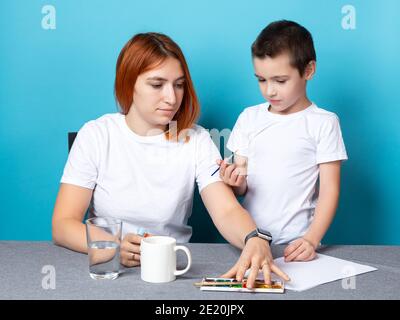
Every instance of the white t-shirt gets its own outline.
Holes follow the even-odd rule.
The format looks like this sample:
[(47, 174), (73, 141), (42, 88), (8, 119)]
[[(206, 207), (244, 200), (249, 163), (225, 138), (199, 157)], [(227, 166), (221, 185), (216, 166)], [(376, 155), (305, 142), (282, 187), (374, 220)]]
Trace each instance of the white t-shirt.
[(319, 164), (339, 160), (346, 160), (347, 156), (340, 128), (338, 117), (333, 113), (320, 108), (313, 104), (304, 110), (299, 112), (287, 115), (281, 115), (272, 113), (268, 110), (269, 104), (264, 103), (246, 109), (241, 113), (234, 127), (227, 144), (227, 148), (241, 155), (248, 157), (248, 174), (247, 179), (248, 189), (243, 200), (243, 206), (250, 212), (258, 227), (270, 231), (273, 238), (273, 243), (280, 244), (287, 243), (304, 235), (311, 223), (314, 215), (318, 194), (317, 182), (319, 174)]
[(91, 207), (91, 216), (115, 217), (123, 220), (123, 236), (127, 233), (136, 233), (141, 228), (152, 234), (173, 236), (180, 242), (188, 242), (193, 230), (187, 224), (192, 208), (194, 190), (196, 181), (200, 191), (213, 182), (220, 181), (218, 175), (211, 176), (217, 167), (215, 160), (220, 159), (220, 155), (208, 132), (202, 127), (195, 125), (191, 131), (189, 142), (168, 141), (164, 134), (153, 136), (138, 136), (127, 126), (124, 115), (117, 113), (104, 115), (96, 120), (87, 122), (79, 131), (70, 152), (64, 171), (61, 182), (94, 189)]

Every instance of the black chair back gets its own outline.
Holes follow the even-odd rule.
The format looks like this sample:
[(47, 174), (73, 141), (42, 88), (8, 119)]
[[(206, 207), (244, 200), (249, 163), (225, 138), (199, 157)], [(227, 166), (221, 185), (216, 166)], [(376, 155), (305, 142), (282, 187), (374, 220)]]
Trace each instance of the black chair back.
[(68, 132), (68, 151), (70, 151), (74, 141), (77, 135), (77, 132)]

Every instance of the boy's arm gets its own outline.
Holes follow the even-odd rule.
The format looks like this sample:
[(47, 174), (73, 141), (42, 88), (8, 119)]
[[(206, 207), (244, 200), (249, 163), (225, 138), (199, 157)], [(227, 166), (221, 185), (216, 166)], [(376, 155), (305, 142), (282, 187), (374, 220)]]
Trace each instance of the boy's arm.
[(320, 182), (318, 202), (315, 211), (314, 218), (307, 232), (302, 238), (308, 240), (316, 249), (329, 227), (335, 215), (339, 199), (340, 185), (340, 177), (341, 161), (333, 161), (335, 162), (322, 163), (319, 165), (320, 173), (319, 182)]
[(341, 161), (333, 161), (335, 162), (324, 163), (320, 164), (320, 180), (319, 197), (315, 212), (313, 221), (308, 230), (304, 236), (292, 242), (285, 248), (284, 253), (285, 261), (308, 261), (314, 259), (316, 254), (315, 251), (318, 245), (328, 229), (332, 221), (335, 214), (339, 198), (340, 180), (340, 169)]
[(246, 194), (248, 186), (247, 185), (247, 157), (242, 156), (235, 154), (234, 161), (234, 162), (239, 170), (239, 175), (243, 176), (243, 181), (237, 186), (233, 186), (233, 190), (236, 196), (243, 196)]

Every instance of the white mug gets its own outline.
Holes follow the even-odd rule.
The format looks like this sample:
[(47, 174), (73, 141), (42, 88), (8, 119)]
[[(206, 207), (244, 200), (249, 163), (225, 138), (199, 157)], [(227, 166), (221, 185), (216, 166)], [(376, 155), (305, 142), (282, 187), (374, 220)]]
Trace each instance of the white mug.
[[(182, 275), (190, 269), (192, 261), (190, 252), (188, 248), (184, 246), (176, 245), (176, 241), (174, 238), (165, 236), (151, 236), (142, 239), (140, 248), (141, 256), (141, 279), (147, 282), (160, 283), (174, 281), (178, 275)], [(181, 250), (185, 252), (188, 259), (188, 263), (185, 269), (181, 270), (176, 270), (176, 250)]]

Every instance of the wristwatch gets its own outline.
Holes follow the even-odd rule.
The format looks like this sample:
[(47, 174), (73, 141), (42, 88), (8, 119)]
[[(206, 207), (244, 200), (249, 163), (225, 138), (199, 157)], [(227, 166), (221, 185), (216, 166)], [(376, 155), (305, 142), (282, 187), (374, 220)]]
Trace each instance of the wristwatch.
[(249, 239), (255, 237), (259, 237), (269, 242), (269, 245), (272, 241), (272, 237), (271, 233), (267, 231), (260, 228), (257, 228), (248, 234), (245, 238), (245, 239), (244, 243), (246, 244)]

